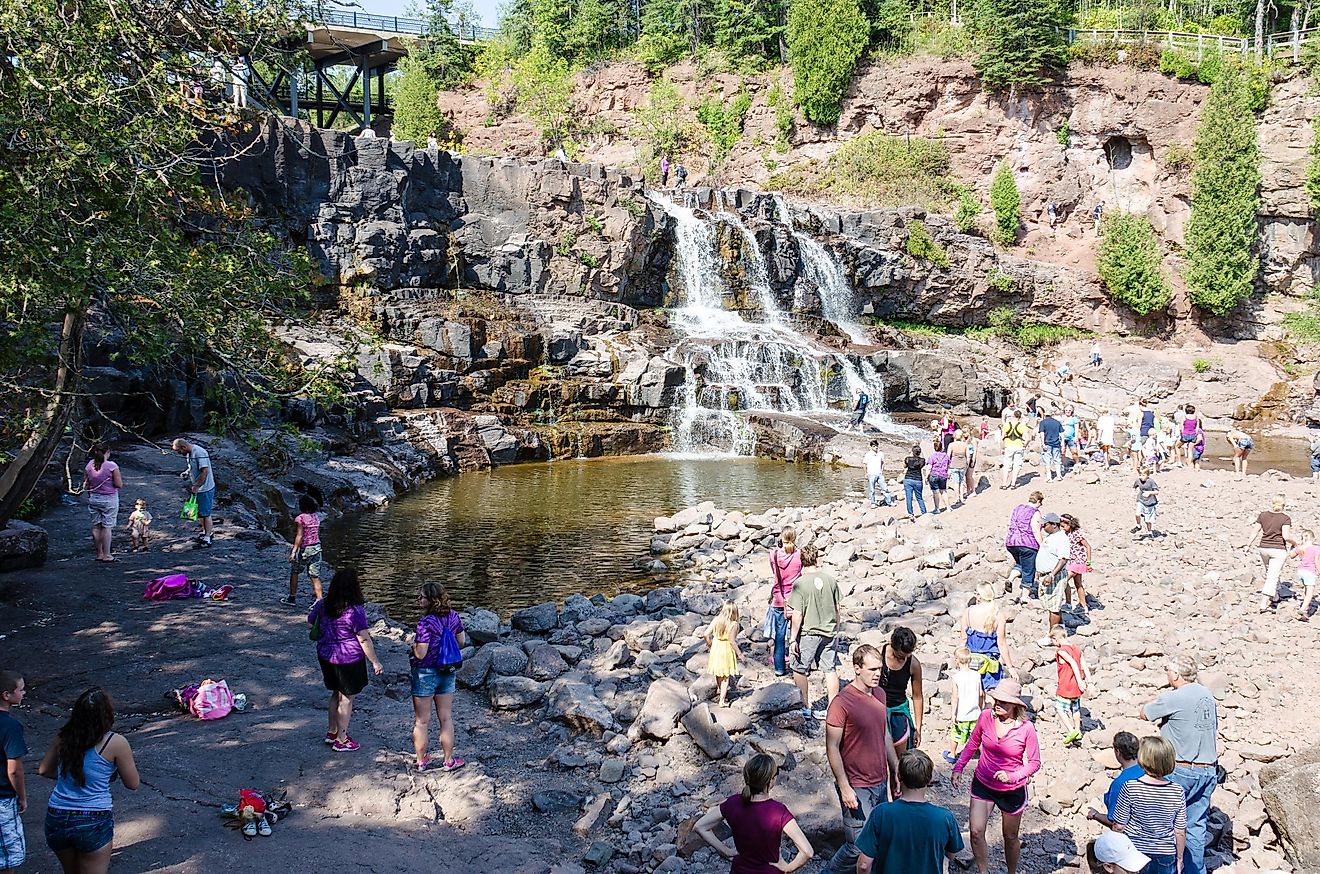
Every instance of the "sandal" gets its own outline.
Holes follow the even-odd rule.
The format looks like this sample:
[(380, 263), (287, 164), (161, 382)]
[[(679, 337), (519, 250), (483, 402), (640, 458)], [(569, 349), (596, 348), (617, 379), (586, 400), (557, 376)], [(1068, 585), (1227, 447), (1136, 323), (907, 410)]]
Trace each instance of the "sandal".
[(429, 755), (425, 755), (422, 760), (415, 762), (415, 770), (419, 772), (424, 772), (434, 767), (434, 763), (432, 759)]
[(465, 761), (461, 758), (456, 757), (443, 763), (441, 767), (443, 771), (450, 772), (461, 768), (465, 765)]

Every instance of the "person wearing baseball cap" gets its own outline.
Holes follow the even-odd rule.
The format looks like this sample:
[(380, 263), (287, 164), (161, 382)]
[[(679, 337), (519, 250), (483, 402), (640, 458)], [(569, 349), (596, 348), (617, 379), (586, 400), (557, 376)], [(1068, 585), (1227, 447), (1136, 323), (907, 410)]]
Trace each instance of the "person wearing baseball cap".
[(974, 756), (980, 754), (971, 783), (969, 828), (973, 853), (979, 874), (988, 874), (989, 866), (986, 830), (989, 817), (995, 808), (1000, 809), (1007, 874), (1016, 874), (1021, 853), (1020, 826), (1022, 815), (1027, 805), (1027, 782), (1041, 767), (1038, 737), (1031, 722), (1026, 719), (1026, 705), (1021, 696), (1022, 688), (1018, 679), (1006, 678), (986, 693), (993, 705), (981, 713), (969, 739), (952, 771), (953, 787), (960, 788), (963, 770)]
[(1093, 848), (1096, 864), (1092, 865), (1093, 874), (1139, 874), (1152, 859), (1137, 850), (1128, 837), (1120, 832), (1108, 831), (1100, 836), (1094, 843)]
[(1067, 534), (1062, 530), (1061, 518), (1057, 513), (1047, 512), (1041, 518), (1043, 537), (1036, 559), (1037, 585), (1041, 604), (1047, 611), (1047, 635), (1037, 643), (1041, 646), (1050, 646), (1049, 628), (1062, 623), (1061, 609), (1064, 595), (1067, 589), (1066, 567), (1071, 549), (1071, 543)]

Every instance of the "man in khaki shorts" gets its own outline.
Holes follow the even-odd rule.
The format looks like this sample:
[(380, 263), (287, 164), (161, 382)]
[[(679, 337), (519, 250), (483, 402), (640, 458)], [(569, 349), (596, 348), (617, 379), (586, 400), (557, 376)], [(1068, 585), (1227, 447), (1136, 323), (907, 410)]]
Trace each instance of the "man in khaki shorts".
[(1040, 646), (1051, 646), (1048, 629), (1062, 623), (1061, 609), (1067, 586), (1066, 566), (1070, 550), (1070, 542), (1067, 534), (1062, 531), (1060, 515), (1051, 512), (1041, 515), (1044, 536), (1036, 557), (1037, 585), (1042, 606), (1047, 612), (1047, 635), (1038, 642)]

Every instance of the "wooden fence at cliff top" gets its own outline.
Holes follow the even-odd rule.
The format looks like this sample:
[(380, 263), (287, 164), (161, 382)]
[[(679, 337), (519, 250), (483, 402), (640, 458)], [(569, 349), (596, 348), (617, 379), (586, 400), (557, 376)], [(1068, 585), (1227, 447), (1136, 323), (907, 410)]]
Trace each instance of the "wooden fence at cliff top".
[[(1208, 51), (1226, 54), (1256, 55), (1256, 38), (1185, 32), (1106, 29), (1068, 29), (1066, 33), (1068, 45), (1083, 44), (1153, 45), (1182, 51), (1201, 60)], [(1289, 60), (1296, 64), (1299, 60), (1302, 46), (1312, 44), (1320, 39), (1320, 27), (1265, 35), (1262, 56)]]

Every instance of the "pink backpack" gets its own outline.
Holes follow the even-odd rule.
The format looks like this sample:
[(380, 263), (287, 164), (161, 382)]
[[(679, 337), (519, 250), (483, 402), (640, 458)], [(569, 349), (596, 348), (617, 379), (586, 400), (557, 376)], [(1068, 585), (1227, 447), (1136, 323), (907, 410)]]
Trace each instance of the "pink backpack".
[(185, 574), (173, 574), (151, 580), (146, 586), (144, 592), (144, 598), (151, 601), (164, 601), (174, 599), (186, 599), (191, 597), (189, 580)]
[(190, 713), (199, 719), (208, 720), (218, 719), (228, 715), (233, 710), (233, 695), (225, 680), (215, 681), (209, 678), (202, 681), (189, 704)]

